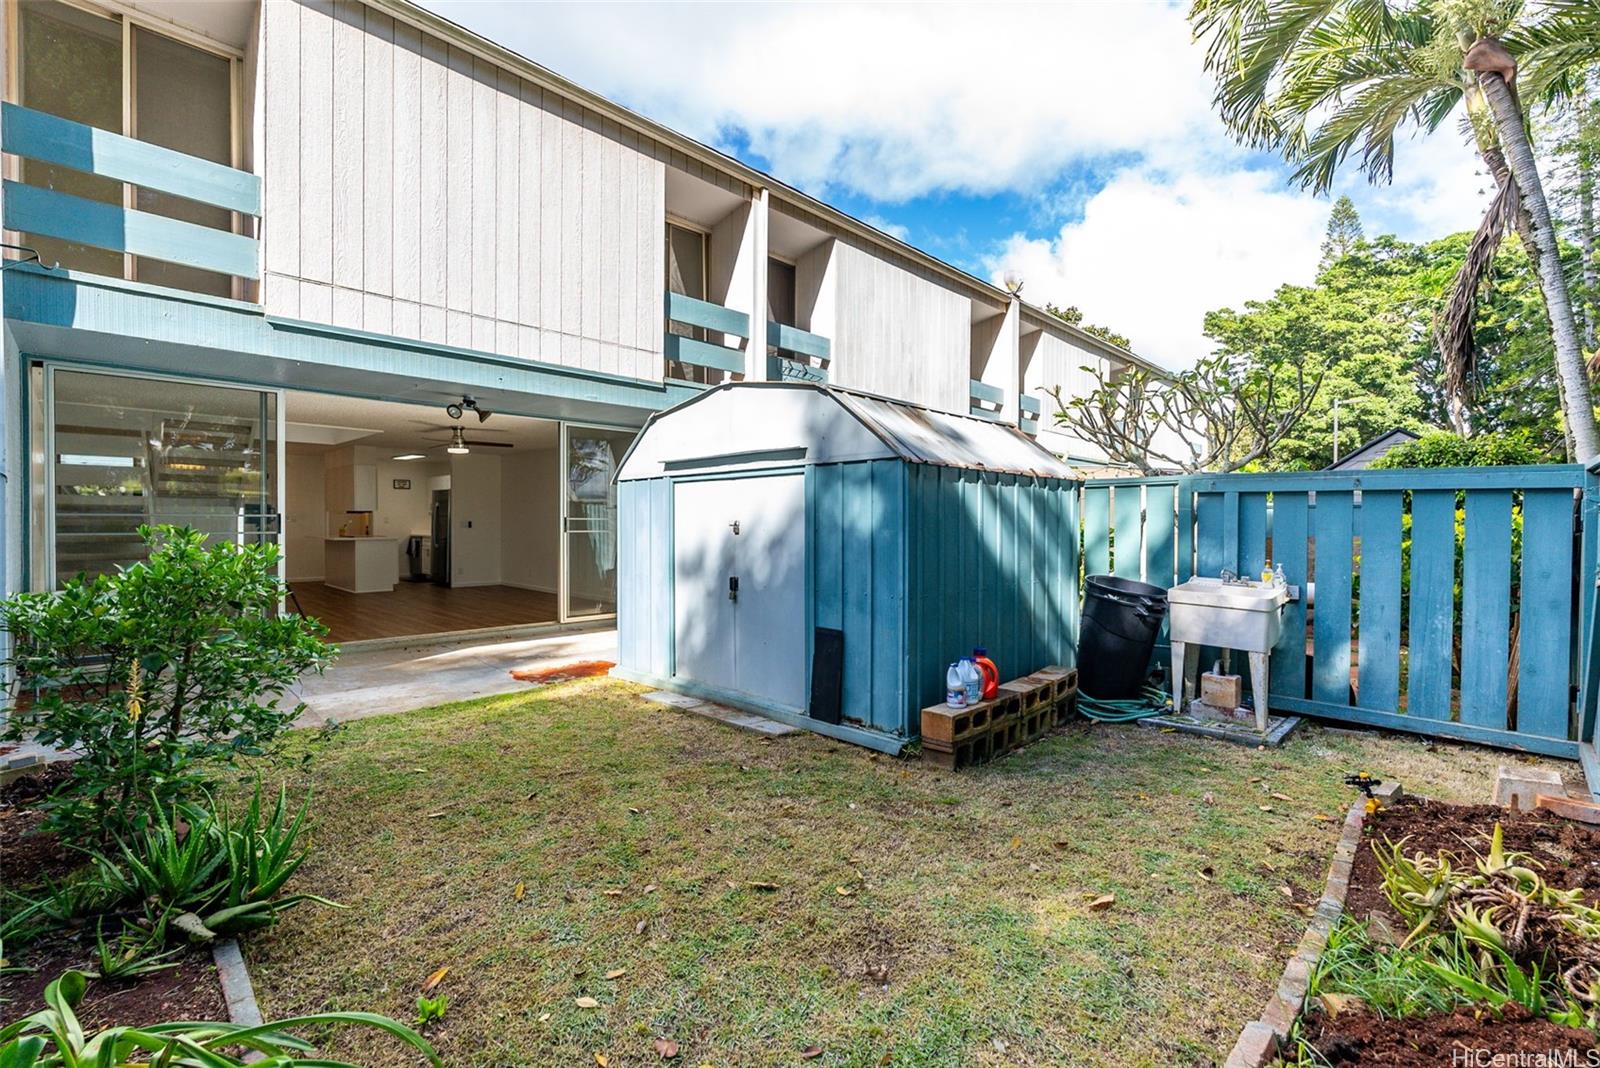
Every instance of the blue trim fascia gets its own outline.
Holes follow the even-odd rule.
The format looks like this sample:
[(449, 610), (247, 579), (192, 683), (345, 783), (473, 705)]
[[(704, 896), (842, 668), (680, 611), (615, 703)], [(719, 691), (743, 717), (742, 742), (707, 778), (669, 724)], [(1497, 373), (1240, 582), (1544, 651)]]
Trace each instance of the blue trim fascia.
[(174, 374), (195, 373), (257, 385), (415, 401), (420, 387), (430, 383), (503, 396), (540, 398), (527, 412), (504, 406), (500, 410), (546, 418), (638, 421), (638, 415), (670, 407), (702, 394), (694, 384), (634, 378), (265, 314), (258, 304), (181, 292), (147, 284), (29, 265), (7, 270), (4, 312), (18, 336), (18, 347), (34, 358), (54, 358)]

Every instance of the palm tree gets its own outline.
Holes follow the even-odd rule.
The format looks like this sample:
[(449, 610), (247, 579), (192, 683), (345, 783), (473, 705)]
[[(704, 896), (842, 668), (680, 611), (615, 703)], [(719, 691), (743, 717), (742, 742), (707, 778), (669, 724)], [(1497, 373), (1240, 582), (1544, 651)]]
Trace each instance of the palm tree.
[[(1600, 5), (1593, 0), (1547, 0), (1525, 8), (1521, 0), (1427, 0), (1396, 7), (1382, 0), (1193, 0), (1190, 17), (1196, 38), (1207, 42), (1206, 68), (1216, 79), (1215, 103), (1227, 127), (1246, 144), (1278, 152), (1295, 165), (1294, 180), (1318, 193), (1327, 191), (1352, 150), (1359, 154), (1359, 167), (1374, 183), (1392, 179), (1396, 134), (1408, 129), (1431, 134), (1465, 106), (1464, 120), (1500, 189), (1468, 265), (1486, 271), (1503, 228), (1516, 225), (1534, 262), (1551, 324), (1566, 429), (1572, 455), (1585, 461), (1600, 454), (1600, 438), (1550, 209), (1540, 180), (1516, 84), (1520, 56), (1524, 94), (1541, 104), (1556, 105), (1577, 90), (1583, 72), (1600, 58)], [(1478, 277), (1462, 277), (1456, 295), (1476, 293)], [(1453, 338), (1462, 339), (1459, 320)]]

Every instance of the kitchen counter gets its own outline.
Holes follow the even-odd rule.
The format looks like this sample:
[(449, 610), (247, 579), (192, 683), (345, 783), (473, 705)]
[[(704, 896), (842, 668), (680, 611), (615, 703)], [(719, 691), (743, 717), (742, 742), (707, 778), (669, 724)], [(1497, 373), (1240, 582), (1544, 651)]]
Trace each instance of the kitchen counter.
[(397, 539), (386, 537), (329, 536), (325, 538), (325, 584), (333, 588), (352, 593), (391, 592), (398, 580), (398, 554)]

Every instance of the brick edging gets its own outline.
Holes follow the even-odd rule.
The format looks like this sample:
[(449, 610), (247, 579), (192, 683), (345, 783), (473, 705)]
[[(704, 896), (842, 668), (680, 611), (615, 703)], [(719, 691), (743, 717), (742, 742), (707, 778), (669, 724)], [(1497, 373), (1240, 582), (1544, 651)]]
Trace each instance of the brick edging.
[(1277, 1056), (1304, 1004), (1312, 971), (1325, 948), (1333, 927), (1342, 915), (1365, 816), (1365, 801), (1362, 797), (1351, 806), (1336, 844), (1323, 895), (1318, 901), (1309, 924), (1294, 954), (1286, 964), (1277, 987), (1258, 1019), (1245, 1025), (1226, 1062), (1226, 1068), (1261, 1068)]
[(264, 1021), (255, 997), (251, 980), (237, 939), (227, 939), (214, 943), (213, 956), (231, 1022), (244, 1026), (260, 1026)]

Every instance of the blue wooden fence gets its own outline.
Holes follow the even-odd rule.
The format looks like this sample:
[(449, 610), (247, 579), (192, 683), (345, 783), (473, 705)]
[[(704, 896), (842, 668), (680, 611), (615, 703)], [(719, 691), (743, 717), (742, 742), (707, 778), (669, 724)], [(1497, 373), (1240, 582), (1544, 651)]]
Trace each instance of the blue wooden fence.
[(1276, 710), (1584, 760), (1587, 767), (1600, 767), (1594, 758), (1594, 699), (1600, 680), (1600, 657), (1594, 652), (1600, 467), (1556, 466), (1191, 476), (1088, 481), (1082, 491), (1085, 574), (1110, 573), (1167, 587), (1195, 575), (1214, 576), (1225, 568), (1257, 577), (1270, 560), (1308, 594), (1288, 607), (1284, 637), (1272, 656), (1269, 705)]

